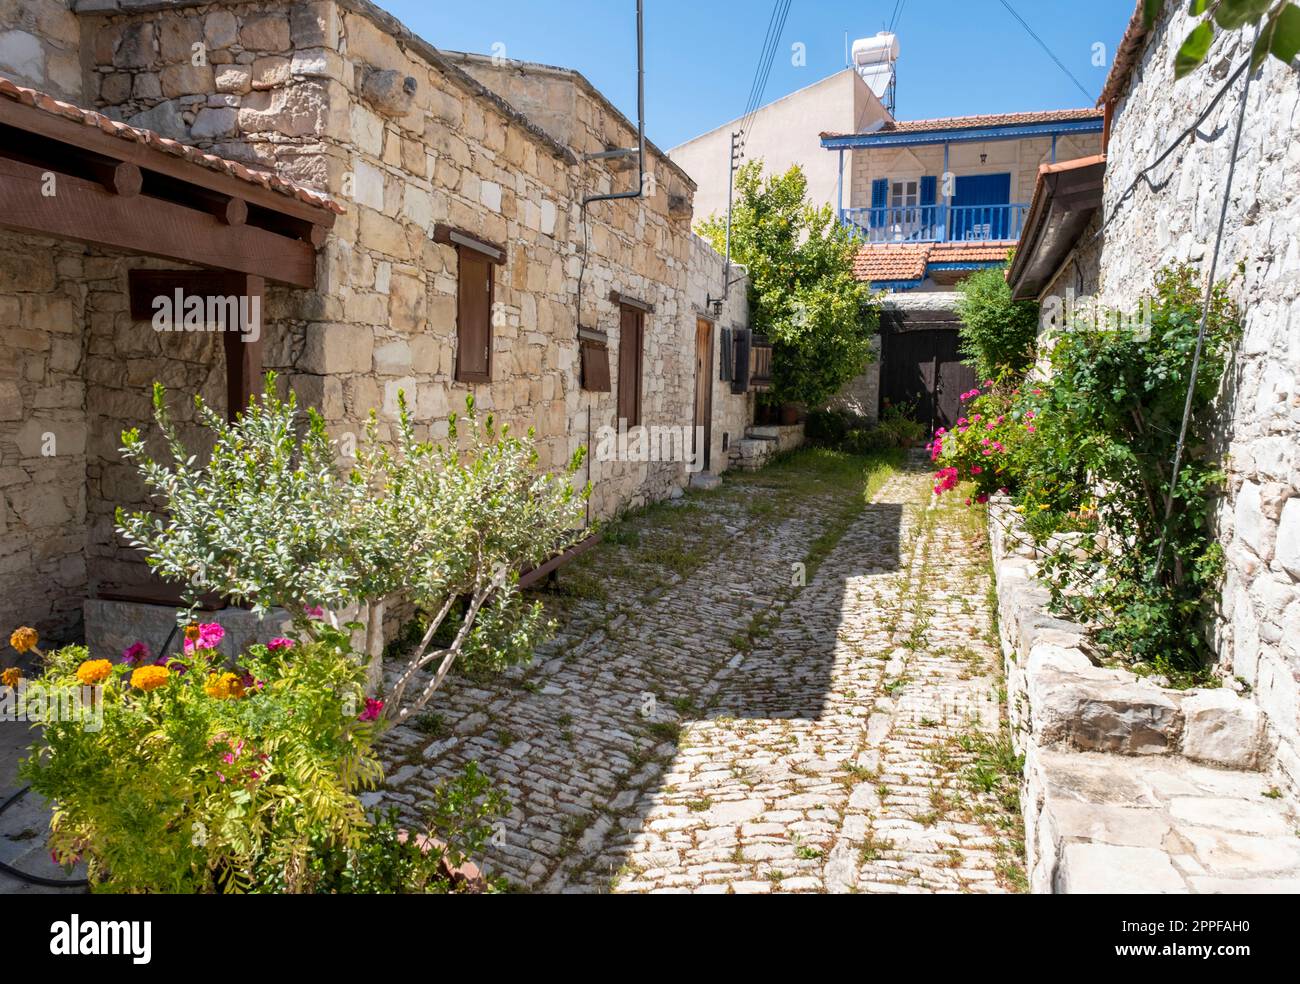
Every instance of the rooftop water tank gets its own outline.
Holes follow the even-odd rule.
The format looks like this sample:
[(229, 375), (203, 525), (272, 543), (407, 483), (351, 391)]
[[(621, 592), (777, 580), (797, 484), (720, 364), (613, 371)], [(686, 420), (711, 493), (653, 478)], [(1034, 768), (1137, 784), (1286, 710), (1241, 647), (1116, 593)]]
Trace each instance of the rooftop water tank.
[(853, 66), (873, 92), (892, 113), (893, 93), (896, 71), (896, 62), (899, 56), (899, 43), (896, 35), (890, 32), (880, 32), (875, 37), (861, 38), (854, 41), (851, 48)]

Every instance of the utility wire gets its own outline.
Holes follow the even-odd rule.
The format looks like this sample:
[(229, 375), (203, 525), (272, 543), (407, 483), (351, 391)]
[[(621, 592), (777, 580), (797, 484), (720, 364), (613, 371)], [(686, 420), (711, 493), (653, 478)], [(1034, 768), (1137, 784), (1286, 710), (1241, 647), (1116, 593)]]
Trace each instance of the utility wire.
[(1025, 30), (1029, 34), (1057, 65), (1073, 82), (1090, 102), (1095, 101), (1095, 97), (1085, 88), (1079, 80), (1056, 55), (1041, 37), (1037, 34), (1017, 11), (1011, 5), (1007, 0), (1000, 0), (1002, 5), (1021, 25)]
[(769, 48), (772, 44), (773, 32), (783, 0), (774, 0), (773, 6), (763, 41), (748, 95), (741, 118), (743, 124), (757, 104), (760, 81)]
[(906, 5), (906, 0), (899, 0), (896, 4), (894, 14), (889, 24), (888, 33), (894, 33), (897, 26), (901, 18), (902, 13), (905, 9)]
[[(1217, 269), (1230, 201), (1233, 181), (1248, 102), (1248, 96), (1253, 73), (1247, 71), (1242, 93), (1228, 172), (1226, 177), (1217, 232), (1206, 284), (1201, 316), (1188, 385), (1183, 415), (1173, 461), (1164, 519), (1156, 557), (1153, 579), (1160, 576), (1168, 535), (1168, 529), (1174, 506), (1176, 487), (1187, 435), (1214, 287), (1214, 280)], [(1254, 44), (1247, 49), (1245, 66), (1249, 65)]]
[(769, 28), (756, 70), (754, 82), (751, 88), (750, 100), (743, 115), (739, 129), (742, 134), (747, 134), (760, 107), (789, 11), (793, 0), (776, 0), (769, 23)]

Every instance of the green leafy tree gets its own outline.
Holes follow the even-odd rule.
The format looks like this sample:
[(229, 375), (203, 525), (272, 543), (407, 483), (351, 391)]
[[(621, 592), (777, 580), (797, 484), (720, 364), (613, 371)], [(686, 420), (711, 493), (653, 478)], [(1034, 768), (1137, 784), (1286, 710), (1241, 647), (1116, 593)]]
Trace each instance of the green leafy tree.
[(1016, 376), (1022, 375), (1032, 362), (1039, 321), (1039, 305), (1032, 301), (1014, 301), (1005, 276), (1005, 266), (976, 271), (959, 285), (960, 297), (956, 310), (962, 321), (960, 332), (962, 353), (967, 363), (974, 367), (980, 380), (995, 379), (1006, 373)]
[[(1257, 26), (1252, 52), (1250, 71), (1258, 70), (1270, 54), (1289, 65), (1300, 51), (1300, 7), (1285, 0), (1190, 0), (1189, 14), (1204, 17), (1184, 39), (1175, 56), (1176, 78), (1182, 78), (1198, 68), (1204, 61), (1213, 43), (1216, 30), (1231, 31), (1250, 26)], [(1148, 29), (1154, 25), (1167, 0), (1144, 0), (1144, 21)]]
[(465, 416), (451, 415), (449, 439), (442, 445), (419, 440), (402, 396), (392, 445), (382, 443), (374, 411), (355, 462), (343, 458), (316, 411), (300, 412), (293, 394), (284, 400), (275, 394), (275, 375), (267, 375), (266, 392), (230, 423), (195, 398), (199, 421), (214, 433), (213, 451), (202, 461), (183, 444), (168, 414), (163, 387), (154, 386), (155, 417), (172, 459), (165, 464), (150, 457), (138, 429), (123, 433), (123, 454), (136, 464), (162, 513), (117, 511), (118, 533), (146, 554), (148, 564), (161, 578), (181, 584), (190, 602), (211, 591), (265, 612), (278, 606), (294, 617), (300, 635), (311, 637), (320, 623), (306, 617), (309, 609), (357, 611), (371, 662), (371, 688), (379, 682), (383, 606), (397, 598), (408, 599), (429, 615), (428, 625), (394, 687), (384, 713), (400, 721), (426, 704), (457, 661), (482, 669), (498, 669), (526, 658), (548, 630), (539, 603), (527, 603), (517, 587), (518, 573), (559, 553), (578, 540), (587, 490), (575, 490), (572, 481), (585, 453), (581, 448), (560, 475), (540, 473), (532, 431), (522, 437), (479, 417), (469, 397)]
[[(807, 180), (798, 165), (781, 174), (763, 177), (761, 160), (748, 162), (737, 171), (731, 235), (732, 257), (748, 271), (751, 326), (773, 342), (773, 385), (770, 400), (819, 407), (871, 361), (871, 339), (879, 326), (879, 306), (872, 288), (852, 275), (856, 243), (829, 206), (817, 208), (807, 202)], [(714, 216), (701, 223), (698, 231), (720, 252), (726, 247), (726, 218)]]

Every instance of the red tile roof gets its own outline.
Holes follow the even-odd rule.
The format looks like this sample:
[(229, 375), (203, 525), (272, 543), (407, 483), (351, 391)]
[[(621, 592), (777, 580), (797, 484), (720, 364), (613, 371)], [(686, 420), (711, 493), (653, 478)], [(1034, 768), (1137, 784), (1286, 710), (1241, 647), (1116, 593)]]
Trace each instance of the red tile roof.
[(930, 263), (946, 263), (1004, 262), (1015, 243), (1011, 241), (988, 242), (906, 243), (866, 244), (860, 247), (854, 259), (854, 274), (857, 279), (872, 282), (924, 280)]
[(1127, 85), (1130, 77), (1144, 46), (1149, 32), (1146, 26), (1143, 10), (1144, 6), (1143, 0), (1137, 0), (1134, 11), (1118, 46), (1097, 104), (1102, 107), (1108, 102), (1118, 99)]
[[(963, 116), (922, 120), (888, 121), (877, 130), (859, 134), (940, 131), (979, 127), (1005, 126), (1101, 119), (1103, 115), (1101, 109), (1091, 108)], [(820, 135), (830, 137), (853, 135), (827, 132)]]
[(328, 197), (271, 173), (252, 169), (243, 164), (216, 156), (154, 132), (113, 120), (103, 114), (61, 101), (45, 93), (19, 85), (6, 77), (0, 75), (0, 95), (27, 106), (95, 128), (107, 134), (138, 143), (201, 166), (294, 198), (309, 205), (327, 209), (337, 214), (344, 214), (345, 208)]
[(988, 242), (951, 242), (935, 244), (928, 259), (928, 263), (973, 262), (1002, 262), (1006, 260), (1009, 252), (1015, 245), (1015, 241), (990, 241)]
[(928, 257), (933, 244), (887, 243), (862, 245), (854, 259), (854, 276), (860, 280), (872, 282), (912, 280), (924, 279)]

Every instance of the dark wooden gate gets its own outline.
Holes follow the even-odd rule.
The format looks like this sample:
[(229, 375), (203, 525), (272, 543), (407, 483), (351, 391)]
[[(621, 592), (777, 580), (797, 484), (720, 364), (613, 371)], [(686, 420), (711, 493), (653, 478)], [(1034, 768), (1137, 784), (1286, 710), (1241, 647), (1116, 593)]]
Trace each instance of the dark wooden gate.
[(911, 406), (916, 419), (926, 424), (932, 432), (939, 427), (952, 428), (961, 413), (961, 394), (976, 386), (975, 370), (961, 363), (958, 329), (960, 322), (955, 312), (942, 310), (908, 310), (886, 309), (881, 315), (881, 405)]

